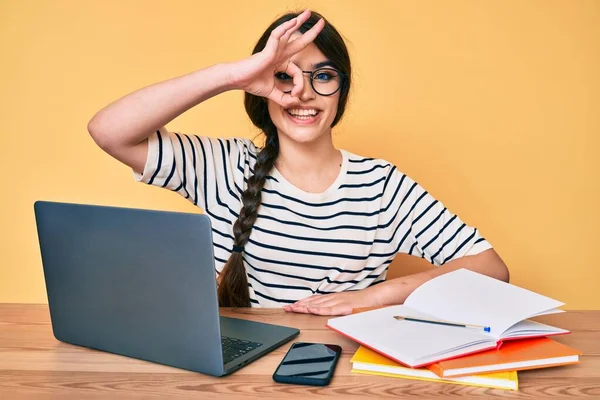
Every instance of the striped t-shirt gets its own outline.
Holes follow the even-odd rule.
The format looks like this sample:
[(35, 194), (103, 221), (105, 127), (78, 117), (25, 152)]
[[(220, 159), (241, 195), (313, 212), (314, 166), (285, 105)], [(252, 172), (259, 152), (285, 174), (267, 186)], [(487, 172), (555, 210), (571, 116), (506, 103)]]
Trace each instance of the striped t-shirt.
[[(266, 179), (256, 222), (242, 254), (247, 274), (252, 306), (275, 307), (294, 302), (311, 295), (361, 289), (385, 280), (388, 267), (397, 253), (405, 253), (424, 258), (436, 266), (463, 256), (476, 254), (492, 247), (475, 228), (468, 226), (416, 182), (385, 160), (363, 157), (340, 149), (343, 157), (340, 173), (330, 187), (321, 193), (307, 193), (288, 182), (274, 167)], [(135, 180), (175, 191), (202, 209), (211, 219), (213, 236), (216, 272), (220, 272), (231, 253), (233, 245), (233, 226), (242, 205), (241, 194), (254, 170), (258, 148), (248, 139), (222, 139), (172, 132), (163, 127), (148, 138), (148, 155), (143, 174), (134, 173)]]

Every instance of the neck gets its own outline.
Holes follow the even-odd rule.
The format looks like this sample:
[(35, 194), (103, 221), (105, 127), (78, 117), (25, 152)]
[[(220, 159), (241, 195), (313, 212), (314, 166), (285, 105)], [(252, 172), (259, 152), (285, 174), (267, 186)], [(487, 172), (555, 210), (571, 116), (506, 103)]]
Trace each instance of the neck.
[(334, 146), (332, 142), (331, 135), (321, 135), (318, 141), (307, 143), (300, 143), (290, 140), (284, 135), (279, 135), (280, 150), (275, 165), (280, 171), (284, 170), (290, 174), (296, 176), (317, 176), (322, 175), (324, 171), (338, 170), (341, 163), (341, 153)]

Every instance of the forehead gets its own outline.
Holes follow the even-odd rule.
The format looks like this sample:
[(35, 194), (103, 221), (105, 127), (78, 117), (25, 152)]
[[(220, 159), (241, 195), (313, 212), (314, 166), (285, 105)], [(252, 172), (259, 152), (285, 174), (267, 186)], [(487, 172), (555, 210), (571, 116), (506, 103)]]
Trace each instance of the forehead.
[[(299, 52), (293, 55), (290, 59), (293, 63), (297, 65), (302, 69), (311, 69), (317, 64), (328, 60), (326, 56), (319, 50), (315, 44), (311, 42), (311, 43)], [(302, 36), (299, 32), (294, 32), (289, 39), (288, 42), (290, 42)]]

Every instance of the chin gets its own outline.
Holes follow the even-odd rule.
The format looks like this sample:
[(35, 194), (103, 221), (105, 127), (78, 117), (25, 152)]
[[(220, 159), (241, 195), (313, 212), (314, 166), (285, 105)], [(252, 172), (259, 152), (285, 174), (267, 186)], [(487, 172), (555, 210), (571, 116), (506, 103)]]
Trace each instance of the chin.
[(328, 133), (329, 129), (325, 128), (331, 125), (332, 121), (328, 121), (329, 117), (328, 113), (321, 113), (319, 120), (314, 123), (306, 125), (301, 124), (297, 124), (284, 115), (277, 121), (276, 126), (281, 133), (291, 140), (298, 143), (305, 144), (318, 141), (321, 138)]
[(313, 143), (318, 141), (322, 138), (327, 135), (329, 130), (321, 126), (297, 126), (287, 123), (289, 124), (284, 124), (278, 129), (281, 135), (283, 135), (290, 140), (297, 143), (302, 144), (306, 144)]
[(297, 143), (302, 144), (307, 144), (315, 142), (325, 134), (324, 132), (313, 133), (313, 132), (307, 134), (303, 134), (302, 132), (292, 128), (292, 131), (282, 131), (282, 134), (291, 140)]

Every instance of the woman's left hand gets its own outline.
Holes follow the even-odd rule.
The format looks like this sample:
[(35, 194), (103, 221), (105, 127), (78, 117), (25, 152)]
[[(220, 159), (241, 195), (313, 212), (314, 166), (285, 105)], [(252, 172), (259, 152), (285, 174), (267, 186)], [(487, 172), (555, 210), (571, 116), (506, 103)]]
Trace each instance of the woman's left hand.
[(362, 289), (364, 290), (335, 293), (323, 295), (314, 295), (298, 301), (290, 305), (283, 306), (283, 309), (288, 312), (305, 313), (320, 315), (346, 315), (351, 314), (353, 308), (362, 307), (370, 307), (379, 305), (375, 296), (366, 289)]

